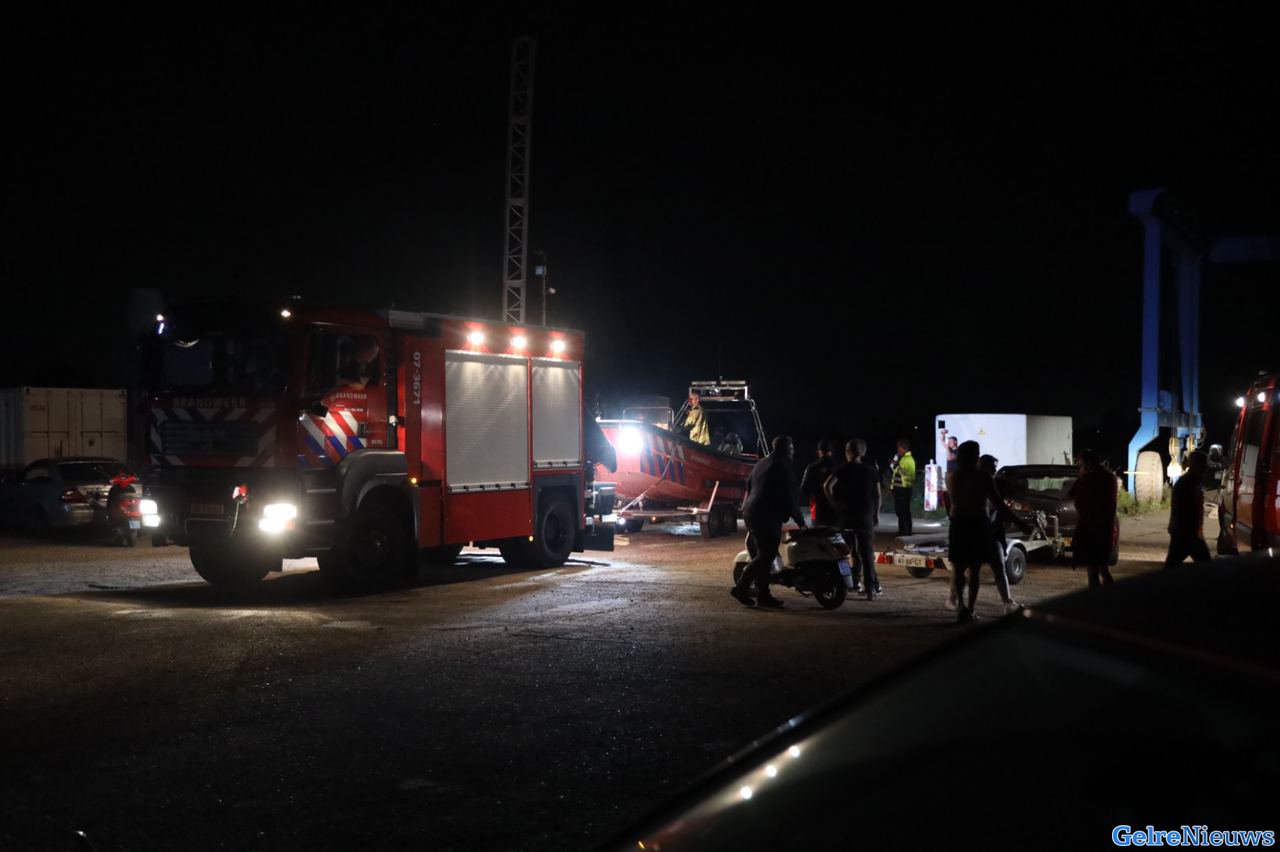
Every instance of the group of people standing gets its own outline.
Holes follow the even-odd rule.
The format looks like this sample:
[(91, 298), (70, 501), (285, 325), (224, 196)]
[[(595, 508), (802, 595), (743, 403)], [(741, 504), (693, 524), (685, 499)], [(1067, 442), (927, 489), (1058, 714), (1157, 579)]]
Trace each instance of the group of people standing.
[[(859, 566), (854, 592), (874, 601), (883, 594), (876, 572), (873, 537), (881, 505), (881, 489), (878, 469), (866, 458), (867, 446), (863, 439), (852, 439), (845, 448), (843, 465), (836, 460), (831, 442), (820, 442), (818, 459), (807, 467), (801, 480), (801, 492), (810, 500), (810, 518), (815, 525), (838, 528)], [(783, 607), (783, 602), (769, 592), (769, 577), (782, 542), (782, 525), (789, 519), (804, 528), (807, 522), (795, 497), (791, 469), (795, 446), (788, 436), (774, 438), (770, 455), (756, 464), (749, 479), (743, 513), (748, 529), (751, 560), (730, 594), (745, 606)]]
[[(995, 476), (998, 460), (982, 453), (979, 443), (971, 440), (949, 446), (944, 504), (949, 514), (949, 560), (953, 568), (949, 602), (961, 623), (974, 620), (982, 564), (990, 564), (997, 589), (1007, 610), (1020, 606), (1011, 596), (1005, 564), (1007, 545), (1005, 530), (1010, 524), (1030, 534), (1030, 524), (1009, 510)], [(808, 500), (812, 524), (839, 529), (856, 563), (856, 592), (873, 601), (883, 594), (875, 568), (874, 534), (883, 501), (879, 469), (867, 457), (867, 443), (857, 437), (845, 444), (843, 465), (836, 459), (832, 442), (819, 441), (816, 459), (805, 468), (799, 491)], [(782, 542), (782, 526), (789, 518), (802, 528), (807, 522), (796, 500), (791, 471), (795, 444), (785, 435), (772, 441), (772, 452), (755, 466), (749, 479), (743, 513), (749, 532), (750, 562), (730, 593), (745, 606), (783, 607), (783, 602), (769, 592), (770, 573)], [(1078, 475), (1068, 492), (1078, 514), (1071, 547), (1075, 564), (1085, 566), (1090, 590), (1113, 583), (1109, 566), (1117, 543), (1117, 480), (1094, 451), (1085, 450), (1078, 456)], [(1171, 537), (1166, 569), (1190, 557), (1197, 562), (1210, 560), (1203, 534), (1203, 482), (1208, 458), (1198, 450), (1189, 455), (1187, 469), (1173, 489), (1169, 531)], [(908, 441), (899, 441), (891, 485), (900, 535), (911, 535), (910, 498), (915, 472)]]

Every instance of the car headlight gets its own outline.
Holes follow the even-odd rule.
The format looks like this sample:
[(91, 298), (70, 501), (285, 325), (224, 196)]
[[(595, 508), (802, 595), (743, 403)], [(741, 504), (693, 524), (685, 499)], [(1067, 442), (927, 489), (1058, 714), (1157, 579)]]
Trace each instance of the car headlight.
[(150, 499), (141, 499), (138, 504), (139, 510), (142, 515), (159, 515), (157, 501)]

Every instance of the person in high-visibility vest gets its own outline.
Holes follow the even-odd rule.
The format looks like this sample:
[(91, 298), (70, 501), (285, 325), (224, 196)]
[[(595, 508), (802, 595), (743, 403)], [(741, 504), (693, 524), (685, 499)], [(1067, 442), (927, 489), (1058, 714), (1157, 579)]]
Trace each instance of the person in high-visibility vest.
[(912, 535), (911, 499), (916, 473), (916, 464), (911, 454), (909, 439), (903, 438), (897, 442), (898, 458), (893, 468), (893, 473), (891, 482), (895, 511), (898, 521), (898, 535), (903, 536)]
[(709, 445), (711, 441), (710, 434), (704, 411), (700, 405), (700, 395), (696, 392), (692, 392), (689, 398), (689, 407), (683, 425), (688, 431), (690, 439), (702, 445)]

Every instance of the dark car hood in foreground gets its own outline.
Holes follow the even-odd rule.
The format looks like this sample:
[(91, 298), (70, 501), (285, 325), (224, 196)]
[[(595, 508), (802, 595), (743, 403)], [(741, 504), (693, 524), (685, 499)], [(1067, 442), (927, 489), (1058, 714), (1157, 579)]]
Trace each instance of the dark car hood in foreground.
[(1280, 668), (1274, 607), (1280, 596), (1280, 559), (1250, 559), (1196, 566), (1127, 581), (1097, 593), (1078, 593), (980, 630), (776, 731), (773, 736), (734, 757), (665, 811), (622, 838), (610, 849), (756, 849), (785, 850), (952, 847), (1107, 848), (1115, 825), (1164, 828), (1205, 825), (1210, 829), (1275, 829), (1274, 791), (1280, 787)]

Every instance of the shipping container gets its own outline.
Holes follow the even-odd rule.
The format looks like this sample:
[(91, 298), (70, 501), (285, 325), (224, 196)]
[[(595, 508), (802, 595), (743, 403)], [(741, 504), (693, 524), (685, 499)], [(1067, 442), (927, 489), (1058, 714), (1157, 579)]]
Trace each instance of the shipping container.
[(44, 388), (19, 387), (0, 389), (0, 470), (17, 470), (38, 459), (77, 456), (100, 456), (124, 460), (126, 451), (126, 391), (121, 389)]

